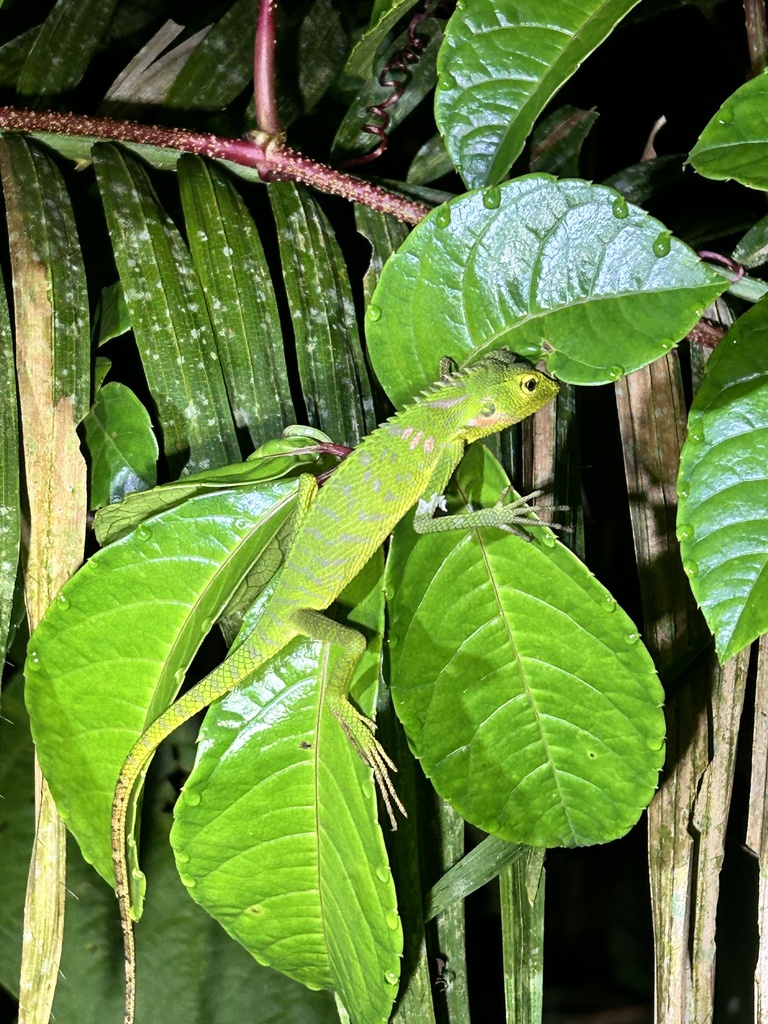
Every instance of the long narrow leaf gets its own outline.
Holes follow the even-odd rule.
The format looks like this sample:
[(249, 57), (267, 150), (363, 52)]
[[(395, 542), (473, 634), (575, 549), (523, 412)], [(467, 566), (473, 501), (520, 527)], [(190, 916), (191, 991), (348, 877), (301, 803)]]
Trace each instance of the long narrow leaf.
[(236, 190), (221, 171), (196, 157), (186, 156), (179, 160), (179, 181), (193, 260), (204, 291), (237, 427), (246, 428), (255, 447), (280, 434), (284, 426), (295, 420), (283, 347), (281, 324), (270, 273), (256, 226)]
[(163, 432), (163, 447), (173, 475), (219, 466), (239, 459), (239, 450), (203, 293), (187, 250), (172, 222), (161, 208), (144, 168), (132, 157), (115, 146), (102, 143), (94, 147), (94, 162), (116, 259), (144, 369)]
[[(48, 155), (18, 136), (0, 142), (0, 165), (11, 248), (19, 397), (30, 527), (26, 571), (26, 607), (33, 628), (82, 558), (86, 505), (86, 471), (75, 428), (86, 412), (89, 392), (89, 359), (88, 302), (84, 271), (71, 204), (60, 173)], [(19, 1018), (22, 1024), (47, 1024), (57, 980), (62, 938), (65, 860), (65, 832), (45, 780), (36, 767), (36, 837), (30, 867), (24, 925)]]
[(0, 283), (0, 651), (5, 652), (19, 561), (20, 527), (19, 455), (19, 440), (17, 416), (17, 392), (10, 320), (4, 284)]
[(292, 316), (301, 382), (310, 423), (326, 432), (337, 442), (354, 445), (375, 426), (370, 385), (362, 352), (348, 272), (331, 226), (316, 202), (307, 191), (290, 183), (270, 184), (270, 197), (276, 222), (287, 295)]
[(79, 83), (104, 35), (117, 5), (117, 0), (57, 0), (56, 4), (41, 28), (26, 60), (18, 79), (17, 88), (21, 94), (37, 98), (70, 90)]

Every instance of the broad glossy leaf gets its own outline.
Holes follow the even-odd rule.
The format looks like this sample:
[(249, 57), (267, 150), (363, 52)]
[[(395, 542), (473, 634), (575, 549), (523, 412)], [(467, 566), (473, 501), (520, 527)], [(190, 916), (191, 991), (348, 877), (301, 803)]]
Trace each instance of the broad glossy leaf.
[(678, 535), (684, 567), (696, 598), (715, 637), (717, 654), (722, 663), (768, 630), (768, 391), (768, 300), (763, 300), (736, 322), (708, 360), (705, 377), (690, 409), (687, 438), (682, 451), (679, 481)]
[(90, 495), (91, 507), (95, 508), (122, 500), (127, 494), (154, 486), (156, 479), (156, 464), (158, 450), (149, 415), (134, 393), (120, 382), (111, 382), (98, 390), (92, 407), (83, 424), (91, 463), (91, 486)]
[(489, 189), (465, 194), (431, 213), (414, 230), (385, 268), (367, 314), (366, 327), (370, 357), (377, 375), (396, 406), (412, 395), (416, 387), (432, 382), (442, 356), (451, 356), (458, 362), (503, 345), (534, 360), (545, 356), (549, 370), (568, 383), (597, 384), (615, 380), (667, 352), (697, 322), (706, 306), (723, 290), (726, 282), (658, 222), (609, 189), (578, 180), (558, 181), (543, 175), (529, 175)]
[[(238, 1024), (249, 1019), (254, 1005), (259, 1005), (259, 1024), (331, 1024), (339, 1019), (327, 994), (311, 993), (273, 971), (261, 970), (206, 913), (185, 897), (168, 839), (175, 790), (171, 780), (191, 768), (194, 755), (194, 726), (188, 725), (160, 750), (148, 780), (143, 807), (142, 859), (147, 872), (151, 900), (136, 932), (138, 963), (138, 1019), (144, 1024), (182, 1024), (205, 1020), (206, 1024)], [(123, 1019), (124, 982), (117, 966), (123, 955), (113, 890), (98, 880), (70, 836), (67, 852), (67, 899), (61, 971), (54, 1007), (56, 1024), (115, 1024)], [(33, 748), (19, 678), (3, 693), (8, 702), (0, 727), (0, 852), (0, 984), (17, 995), (25, 886), (34, 833)]]
[(473, 0), (458, 5), (448, 24), (438, 63), (439, 78), (435, 104), (435, 117), (458, 172), (470, 188), (497, 183), (504, 178), (520, 152), (539, 114), (581, 63), (604, 40), (639, 0), (575, 0), (571, 2), (543, 3), (539, 0)]
[(94, 165), (118, 269), (147, 380), (162, 429), (164, 451), (174, 477), (185, 467), (188, 473), (237, 461), (240, 454), (203, 292), (192, 265), (190, 254), (174, 225), (160, 205), (146, 171), (139, 162), (119, 147), (102, 143), (93, 147)]
[[(624, 834), (636, 821), (655, 790), (664, 755), (663, 693), (653, 664), (630, 619), (576, 557), (540, 529), (530, 528), (532, 542), (495, 530), (435, 534), (415, 540), (406, 521), (397, 529), (388, 567), (390, 605), (393, 701), (414, 752), (439, 793), (470, 822), (508, 841), (543, 847), (600, 844)], [(493, 505), (506, 480), (483, 446), (475, 446), (458, 472), (462, 501), (474, 507)]]
[(97, 552), (63, 588), (31, 639), (26, 668), (28, 706), (40, 762), (65, 822), (75, 835), (86, 858), (107, 881), (112, 881), (110, 825), (112, 795), (121, 764), (139, 734), (174, 698), (195, 652), (237, 587), (291, 511), (298, 484), (294, 481), (197, 497), (146, 522), (133, 533)]
[[(257, 959), (312, 987), (333, 987), (356, 1023), (385, 1021), (397, 990), (402, 938), (392, 878), (377, 818), (376, 798), (370, 771), (365, 768), (323, 700), (328, 675), (341, 652), (316, 642), (296, 638), (251, 679), (211, 707), (202, 728), (197, 763), (176, 806), (172, 839), (181, 876), (191, 893)], [(382, 623), (381, 586), (374, 586), (370, 596), (380, 612), (357, 611), (357, 618)], [(380, 648), (376, 634), (371, 659), (361, 664), (362, 672), (377, 677)], [(242, 632), (249, 632), (259, 612), (253, 609)]]
[(281, 323), (270, 272), (256, 227), (236, 189), (219, 169), (192, 155), (181, 156), (178, 167), (179, 181), (191, 253), (205, 296), (236, 425), (246, 429), (255, 447), (279, 435), (284, 426), (295, 419), (284, 353)]
[(353, 445), (375, 427), (370, 383), (361, 348), (353, 297), (346, 264), (332, 228), (317, 202), (305, 189), (288, 182), (275, 182), (268, 187), (276, 224), (286, 291), (294, 328), (300, 377), (309, 420), (339, 443)]
[(734, 179), (747, 186), (761, 190), (768, 188), (768, 69), (740, 87), (725, 102), (706, 126), (689, 156), (689, 161), (700, 174), (716, 180)]

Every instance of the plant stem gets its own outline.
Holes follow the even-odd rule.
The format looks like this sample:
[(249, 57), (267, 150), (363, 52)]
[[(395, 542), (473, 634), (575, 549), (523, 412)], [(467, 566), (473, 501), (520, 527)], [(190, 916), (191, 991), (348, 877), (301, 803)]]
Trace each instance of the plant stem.
[(275, 20), (273, 0), (261, 0), (255, 37), (254, 56), (254, 97), (256, 120), (259, 129), (273, 136), (281, 135), (282, 130), (278, 116), (274, 84)]
[(743, 0), (744, 11), (751, 70), (753, 77), (763, 71), (768, 63), (768, 26), (766, 22), (766, 15), (765, 0)]
[(391, 215), (407, 223), (416, 224), (428, 214), (428, 207), (365, 181), (342, 173), (328, 166), (299, 154), (266, 133), (254, 133), (246, 139), (233, 139), (209, 134), (103, 118), (0, 106), (0, 132), (40, 132), (142, 144), (231, 161), (236, 164), (255, 168), (264, 180), (290, 180), (309, 185), (323, 192), (335, 195)]

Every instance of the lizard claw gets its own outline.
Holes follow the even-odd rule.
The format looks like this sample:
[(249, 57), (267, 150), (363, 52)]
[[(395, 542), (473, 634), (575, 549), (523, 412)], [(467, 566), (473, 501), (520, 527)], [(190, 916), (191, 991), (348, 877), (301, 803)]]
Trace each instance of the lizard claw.
[[(380, 794), (388, 816), (392, 830), (396, 831), (398, 827), (394, 807), (407, 819), (407, 812), (398, 795), (389, 772), (397, 772), (397, 767), (375, 736), (376, 723), (348, 703), (344, 710), (354, 718), (354, 723), (335, 713), (336, 717), (361, 760), (372, 770), (375, 783)], [(355, 726), (362, 726), (367, 732), (359, 732)]]

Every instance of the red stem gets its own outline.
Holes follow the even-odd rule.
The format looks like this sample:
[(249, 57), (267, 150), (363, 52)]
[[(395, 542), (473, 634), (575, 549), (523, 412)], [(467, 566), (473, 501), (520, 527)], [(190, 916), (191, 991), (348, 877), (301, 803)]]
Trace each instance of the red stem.
[(235, 139), (178, 129), (144, 125), (134, 122), (45, 111), (33, 111), (10, 107), (0, 107), (0, 131), (40, 132), (148, 145), (230, 161), (236, 164), (255, 168), (263, 179), (292, 180), (389, 214), (407, 223), (416, 224), (428, 214), (428, 207), (365, 181), (342, 173), (293, 151), (265, 133), (255, 133), (247, 139)]
[(261, 0), (259, 10), (254, 49), (254, 95), (256, 122), (259, 129), (274, 137), (283, 133), (278, 117), (274, 81), (274, 58), (276, 38), (273, 0)]

